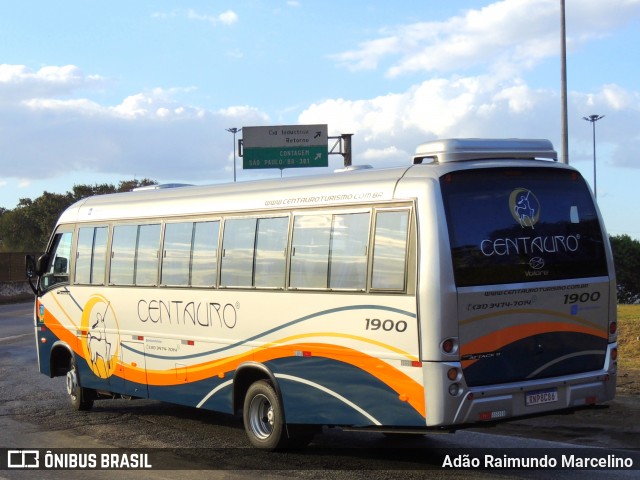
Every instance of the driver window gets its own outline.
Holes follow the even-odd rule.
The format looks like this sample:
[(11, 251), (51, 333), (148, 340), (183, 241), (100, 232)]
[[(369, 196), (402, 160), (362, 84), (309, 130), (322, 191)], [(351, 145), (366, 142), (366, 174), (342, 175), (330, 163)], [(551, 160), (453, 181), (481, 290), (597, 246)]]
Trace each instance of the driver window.
[(72, 236), (72, 232), (62, 232), (55, 235), (51, 250), (51, 255), (47, 269), (42, 278), (44, 289), (48, 289), (57, 284), (62, 283), (69, 283), (69, 275), (71, 252)]

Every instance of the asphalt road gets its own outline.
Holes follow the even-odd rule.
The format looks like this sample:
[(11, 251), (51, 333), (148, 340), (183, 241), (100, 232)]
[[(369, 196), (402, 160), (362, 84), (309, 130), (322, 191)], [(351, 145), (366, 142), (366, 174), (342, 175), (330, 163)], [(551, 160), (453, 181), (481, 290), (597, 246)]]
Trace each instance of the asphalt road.
[[(389, 438), (377, 433), (348, 432), (337, 429), (325, 429), (307, 449), (280, 453), (259, 452), (249, 446), (240, 419), (225, 415), (146, 400), (99, 400), (90, 412), (75, 412), (69, 407), (63, 378), (50, 379), (38, 373), (35, 341), (32, 326), (32, 304), (0, 305), (0, 454), (5, 455), (6, 449), (65, 449), (101, 452), (116, 448), (118, 452), (149, 452), (153, 459), (171, 470), (117, 471), (118, 478), (154, 479), (229, 478), (247, 479), (256, 477), (317, 479), (324, 478), (362, 479), (393, 478), (501, 478), (593, 478), (592, 473), (576, 470), (477, 470), (440, 469), (443, 451), (452, 457), (461, 452), (487, 452), (478, 448), (518, 450), (490, 450), (509, 452), (573, 452), (575, 447), (596, 447), (616, 456), (631, 459), (640, 469), (640, 451), (631, 449), (640, 447), (640, 426), (626, 421), (624, 415), (632, 409), (639, 413), (638, 402), (625, 398), (617, 399), (609, 406), (599, 406), (574, 412), (506, 423), (490, 429), (470, 429), (451, 434)], [(88, 472), (75, 470), (53, 471), (0, 470), (0, 478), (86, 478)], [(597, 478), (637, 478), (639, 470), (597, 471)], [(91, 478), (114, 478), (114, 471), (98, 470), (90, 473)]]

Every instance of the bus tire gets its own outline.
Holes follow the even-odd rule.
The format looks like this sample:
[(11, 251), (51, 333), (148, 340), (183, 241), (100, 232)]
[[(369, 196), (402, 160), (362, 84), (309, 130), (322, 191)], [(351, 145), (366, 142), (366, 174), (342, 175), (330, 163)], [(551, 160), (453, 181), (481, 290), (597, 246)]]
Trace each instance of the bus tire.
[(81, 387), (79, 377), (77, 364), (74, 357), (72, 356), (69, 364), (69, 368), (66, 374), (66, 386), (72, 408), (75, 410), (82, 411), (90, 410), (93, 405), (92, 392), (88, 389)]
[(276, 450), (287, 446), (287, 436), (284, 421), (284, 413), (280, 399), (269, 381), (261, 380), (252, 384), (247, 391), (243, 410), (243, 418), (245, 430), (252, 445), (258, 448), (268, 450)]

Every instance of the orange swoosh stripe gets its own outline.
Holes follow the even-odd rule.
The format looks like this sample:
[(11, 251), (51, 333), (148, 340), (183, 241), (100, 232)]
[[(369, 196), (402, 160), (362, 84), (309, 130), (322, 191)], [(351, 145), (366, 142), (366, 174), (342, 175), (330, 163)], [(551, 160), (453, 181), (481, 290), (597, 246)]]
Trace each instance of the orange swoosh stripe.
[[(426, 416), (425, 409), (424, 389), (419, 383), (397, 369), (378, 359), (346, 347), (316, 343), (299, 343), (286, 345), (271, 343), (247, 352), (217, 360), (170, 370), (149, 370), (124, 364), (119, 361), (116, 369), (117, 375), (133, 382), (158, 386), (178, 385), (202, 380), (216, 376), (223, 377), (244, 362), (249, 361), (264, 362), (278, 358), (294, 356), (296, 351), (309, 351), (318, 356), (344, 362), (366, 371), (387, 385), (404, 398), (422, 417)], [(62, 326), (60, 322), (45, 308), (45, 323), (60, 340), (66, 342), (79, 356), (84, 358), (80, 341), (76, 335)], [(403, 351), (379, 342), (368, 341), (403, 355), (412, 360), (418, 358)], [(326, 332), (312, 335), (348, 337), (363, 340), (368, 339), (344, 334), (331, 334)], [(290, 340), (310, 335), (291, 336), (280, 341)]]
[(194, 382), (217, 376), (222, 377), (236, 369), (241, 364), (247, 361), (262, 363), (279, 358), (283, 358), (295, 356), (296, 351), (303, 351), (310, 352), (315, 356), (331, 359), (352, 365), (369, 373), (387, 385), (404, 398), (416, 411), (425, 417), (425, 408), (424, 389), (419, 383), (397, 369), (378, 359), (346, 347), (316, 343), (297, 343), (284, 345), (271, 345), (257, 348), (246, 353), (210, 362), (178, 368), (174, 370), (145, 370), (140, 368), (123, 365), (119, 367), (119, 371), (127, 380), (157, 386), (169, 386)]
[(460, 327), (461, 326), (467, 325), (478, 321), (501, 316), (509, 316), (517, 314), (526, 314), (543, 315), (553, 317), (561, 318), (582, 324), (587, 327), (598, 328), (598, 324), (577, 316), (552, 310), (542, 309), (513, 309), (499, 312), (495, 312), (478, 315), (459, 322)]
[(44, 321), (45, 325), (57, 336), (57, 338), (66, 343), (71, 347), (76, 354), (82, 356), (82, 349), (81, 344), (76, 334), (70, 331), (62, 325), (56, 317), (50, 313), (49, 309), (45, 307)]

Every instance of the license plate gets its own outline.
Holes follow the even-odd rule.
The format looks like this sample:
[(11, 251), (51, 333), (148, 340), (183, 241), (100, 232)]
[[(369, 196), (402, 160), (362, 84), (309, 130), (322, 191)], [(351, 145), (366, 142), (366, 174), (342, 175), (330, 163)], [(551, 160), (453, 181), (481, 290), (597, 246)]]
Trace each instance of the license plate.
[(525, 398), (526, 406), (530, 406), (548, 403), (558, 402), (558, 393), (556, 388), (549, 389), (536, 391), (527, 392)]

